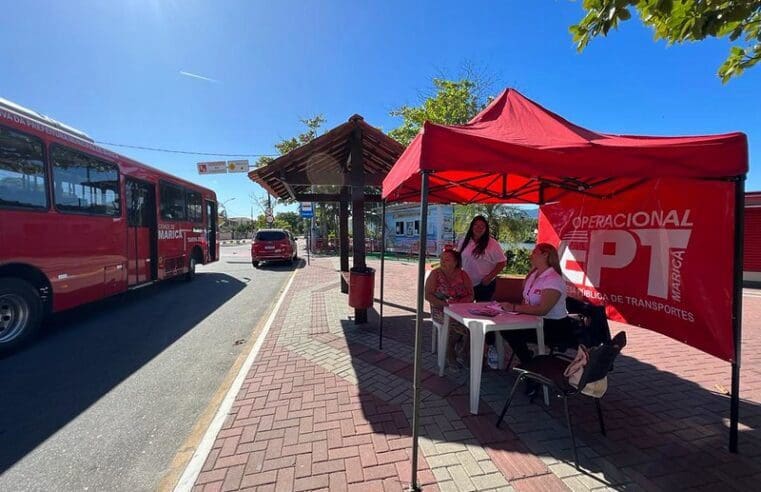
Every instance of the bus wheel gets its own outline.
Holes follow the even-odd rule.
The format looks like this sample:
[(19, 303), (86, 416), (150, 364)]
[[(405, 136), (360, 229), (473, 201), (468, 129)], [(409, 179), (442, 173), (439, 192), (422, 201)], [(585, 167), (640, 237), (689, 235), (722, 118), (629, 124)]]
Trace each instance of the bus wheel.
[(254, 268), (258, 268), (260, 263), (260, 262), (256, 260), (252, 260), (252, 264)]
[(42, 318), (43, 306), (38, 292), (32, 285), (25, 281), (17, 279), (3, 278), (0, 282), (0, 352), (13, 349), (21, 345), (26, 341), (30, 340), (39, 327)]
[(185, 276), (185, 279), (188, 281), (194, 280), (197, 261), (195, 255), (191, 255), (190, 259), (189, 260), (189, 267), (188, 271)]

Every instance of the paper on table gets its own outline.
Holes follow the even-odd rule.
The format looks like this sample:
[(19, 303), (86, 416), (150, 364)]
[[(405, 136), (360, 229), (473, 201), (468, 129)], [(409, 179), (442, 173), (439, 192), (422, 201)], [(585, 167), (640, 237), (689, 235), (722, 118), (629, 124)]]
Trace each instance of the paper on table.
[(471, 308), (467, 311), (471, 314), (479, 316), (495, 317), (503, 313), (503, 311), (489, 308), (490, 307), (478, 307), (474, 308)]
[(519, 314), (515, 311), (505, 311), (501, 304), (495, 301), (493, 301), (486, 305), (487, 310), (488, 309), (492, 309), (497, 311), (501, 314)]
[(489, 309), (493, 309), (499, 311), (504, 311), (503, 306), (502, 308), (501, 304), (496, 301), (491, 301), (490, 303), (485, 306), (485, 307)]

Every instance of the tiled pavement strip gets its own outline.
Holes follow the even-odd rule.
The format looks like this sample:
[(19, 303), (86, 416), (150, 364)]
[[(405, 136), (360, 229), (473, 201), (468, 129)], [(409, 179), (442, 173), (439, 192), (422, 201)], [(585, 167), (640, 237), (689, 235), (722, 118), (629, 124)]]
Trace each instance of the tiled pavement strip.
[[(630, 343), (618, 360), (603, 405), (608, 436), (601, 436), (592, 399), (584, 398), (570, 404), (583, 471), (574, 469), (561, 406), (555, 401), (550, 410), (517, 396), (500, 431), (493, 426), (514, 377), (510, 373), (484, 370), (479, 417), (468, 414), (467, 372), (435, 376), (435, 356), (430, 353), (430, 329), (425, 329), (419, 477), (423, 490), (669, 490), (687, 488), (752, 490), (761, 480), (761, 297), (745, 297), (740, 442), (741, 455), (727, 452), (728, 397), (721, 393), (730, 386), (730, 364), (647, 330), (614, 324), (611, 330), (626, 329)], [(377, 317), (373, 312), (367, 325), (354, 326), (346, 295), (340, 293), (336, 258), (318, 258), (299, 271), (197, 480), (194, 490), (400, 490), (408, 484), (410, 475), (412, 395), (411, 389), (416, 265), (395, 261), (386, 262), (386, 300), (383, 351), (378, 350)]]

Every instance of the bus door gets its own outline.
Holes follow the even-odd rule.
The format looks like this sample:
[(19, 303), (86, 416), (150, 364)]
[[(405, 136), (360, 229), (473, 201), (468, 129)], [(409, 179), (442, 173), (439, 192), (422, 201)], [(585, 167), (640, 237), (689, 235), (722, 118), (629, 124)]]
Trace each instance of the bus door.
[(155, 185), (127, 177), (126, 182), (126, 195), (128, 223), (127, 240), (128, 256), (128, 285), (132, 286), (156, 280), (158, 271), (157, 244), (157, 230)]
[(207, 219), (206, 224), (206, 233), (209, 261), (216, 261), (217, 249), (216, 245), (217, 241), (216, 235), (217, 233), (217, 210), (216, 203), (208, 200), (206, 202), (206, 215)]

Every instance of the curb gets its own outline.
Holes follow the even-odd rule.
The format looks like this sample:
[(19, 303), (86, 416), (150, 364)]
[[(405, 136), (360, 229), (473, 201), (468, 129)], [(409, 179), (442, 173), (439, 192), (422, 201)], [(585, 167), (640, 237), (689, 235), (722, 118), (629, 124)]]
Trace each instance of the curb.
[(175, 492), (187, 492), (191, 491), (201, 471), (206, 460), (234, 402), (258, 353), (261, 348), (287, 293), (291, 287), (297, 271), (295, 269), (287, 284), (270, 314), (265, 325), (228, 391), (212, 421), (187, 465), (174, 489)]
[(219, 242), (220, 246), (233, 246), (238, 245), (251, 244), (251, 240), (249, 239), (244, 239), (242, 240), (224, 240)]

